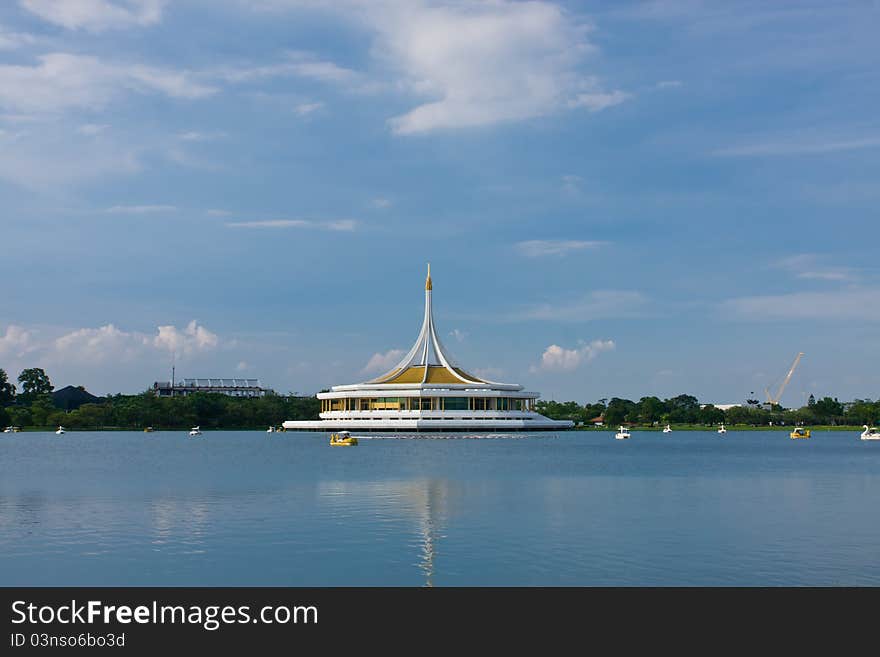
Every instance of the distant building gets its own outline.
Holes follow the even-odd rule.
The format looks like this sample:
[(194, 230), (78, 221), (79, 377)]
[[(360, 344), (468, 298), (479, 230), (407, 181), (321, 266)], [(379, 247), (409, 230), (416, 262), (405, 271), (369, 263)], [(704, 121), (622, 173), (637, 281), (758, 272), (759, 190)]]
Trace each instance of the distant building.
[(154, 382), (151, 391), (157, 396), (161, 397), (184, 396), (196, 393), (206, 393), (223, 394), (234, 397), (246, 397), (253, 398), (276, 394), (273, 390), (261, 387), (258, 379), (245, 379), (235, 378), (229, 379), (201, 378), (185, 379), (173, 383), (169, 381), (159, 382)]
[(700, 407), (702, 409), (706, 407), (707, 405), (711, 405), (715, 408), (724, 411), (728, 410), (735, 407), (741, 407), (741, 404), (701, 404)]
[(523, 391), (523, 385), (490, 381), (470, 373), (456, 364), (441, 342), (433, 319), (432, 302), (433, 285), (429, 270), (425, 285), (425, 305), (422, 327), (417, 339), (407, 355), (385, 374), (365, 382), (333, 386), (329, 391), (316, 394), (321, 403), (320, 420), (287, 420), (282, 425), (287, 430), (347, 430), (396, 432), (447, 431), (516, 431), (559, 430), (571, 428), (575, 423), (570, 420), (554, 420), (537, 413), (536, 402), (540, 393)]

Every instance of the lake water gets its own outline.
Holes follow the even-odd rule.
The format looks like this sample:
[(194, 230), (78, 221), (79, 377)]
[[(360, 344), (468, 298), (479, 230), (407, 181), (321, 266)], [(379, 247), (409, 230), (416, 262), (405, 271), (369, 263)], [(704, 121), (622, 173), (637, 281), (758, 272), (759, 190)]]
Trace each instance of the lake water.
[(575, 432), (474, 439), (370, 439), (353, 448), (331, 448), (324, 433), (209, 432), (193, 440), (183, 432), (130, 433), (0, 434), (0, 585), (784, 585), (880, 585), (880, 444), (860, 441), (856, 432), (818, 432), (809, 440), (792, 441), (782, 432), (677, 433), (635, 432), (629, 441), (617, 441), (607, 432)]

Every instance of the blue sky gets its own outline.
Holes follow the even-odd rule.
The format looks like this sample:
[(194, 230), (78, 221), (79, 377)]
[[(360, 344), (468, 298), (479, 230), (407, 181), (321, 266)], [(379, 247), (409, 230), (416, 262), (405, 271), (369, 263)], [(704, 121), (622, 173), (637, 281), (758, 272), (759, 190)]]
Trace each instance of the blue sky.
[(716, 403), (737, 402), (781, 379), (798, 350), (807, 353), (783, 401), (799, 405), (809, 393), (847, 398), (880, 396), (880, 277), (876, 266), (880, 159), (879, 6), (871, 2), (483, 2), (264, 0), (11, 0), (0, 5), (0, 264), (4, 290), (0, 311), (0, 366), (15, 376), (25, 366), (43, 366), (57, 385), (82, 384), (95, 393), (136, 392), (168, 376), (173, 352), (179, 376), (249, 376), (282, 391), (306, 392), (364, 379), (411, 345), (420, 325), (425, 264), (432, 262), (436, 319), (455, 358), (474, 371), (564, 400), (688, 393)]

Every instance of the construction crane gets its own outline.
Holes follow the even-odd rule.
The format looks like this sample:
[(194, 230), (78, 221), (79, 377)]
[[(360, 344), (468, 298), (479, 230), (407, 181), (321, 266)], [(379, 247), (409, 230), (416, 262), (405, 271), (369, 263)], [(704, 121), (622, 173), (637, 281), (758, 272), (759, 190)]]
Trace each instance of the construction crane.
[(766, 405), (778, 405), (786, 387), (790, 381), (796, 368), (804, 354), (803, 352), (798, 353), (787, 374), (776, 392), (775, 396), (771, 394), (768, 386), (765, 390), (767, 400)]

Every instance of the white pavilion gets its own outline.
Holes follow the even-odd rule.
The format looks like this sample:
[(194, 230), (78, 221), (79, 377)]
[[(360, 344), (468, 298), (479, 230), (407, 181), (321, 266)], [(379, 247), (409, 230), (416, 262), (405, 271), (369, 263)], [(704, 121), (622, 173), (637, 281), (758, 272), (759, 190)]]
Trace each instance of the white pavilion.
[(304, 421), (285, 421), (282, 426), (288, 430), (411, 432), (471, 431), (478, 432), (560, 430), (572, 427), (574, 422), (553, 420), (535, 412), (535, 402), (541, 395), (536, 392), (525, 392), (522, 385), (488, 381), (469, 373), (456, 364), (440, 340), (435, 327), (432, 309), (432, 283), (429, 264), (425, 288), (425, 304), (423, 324), (416, 342), (403, 359), (387, 373), (363, 383), (333, 386), (328, 392), (317, 393), (321, 403), (320, 420)]

